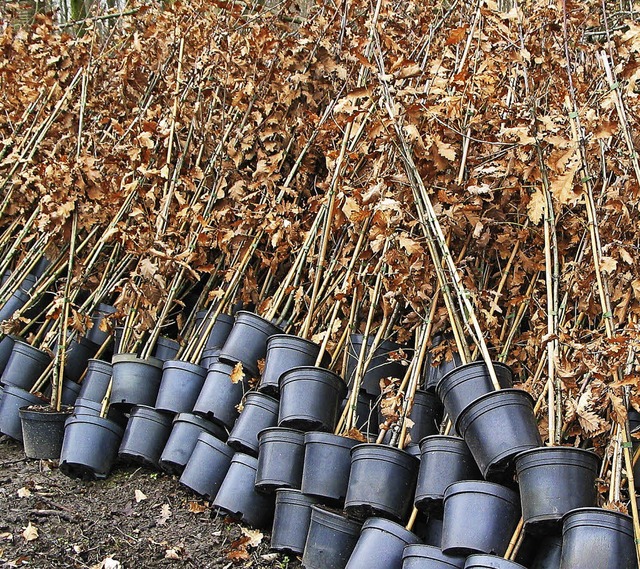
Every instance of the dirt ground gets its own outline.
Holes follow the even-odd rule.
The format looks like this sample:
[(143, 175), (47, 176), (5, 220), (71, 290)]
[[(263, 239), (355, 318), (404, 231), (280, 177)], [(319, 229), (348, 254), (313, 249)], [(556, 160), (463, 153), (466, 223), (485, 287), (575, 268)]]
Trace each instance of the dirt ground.
[(55, 461), (32, 461), (25, 458), (21, 445), (4, 437), (0, 439), (0, 567), (121, 569), (154, 567), (223, 568), (241, 567), (295, 569), (301, 567), (299, 560), (270, 552), (268, 532), (243, 531), (242, 526), (215, 513), (208, 505), (180, 486), (176, 477), (135, 467), (117, 466), (107, 480), (100, 482), (86, 482), (69, 478), (60, 472)]

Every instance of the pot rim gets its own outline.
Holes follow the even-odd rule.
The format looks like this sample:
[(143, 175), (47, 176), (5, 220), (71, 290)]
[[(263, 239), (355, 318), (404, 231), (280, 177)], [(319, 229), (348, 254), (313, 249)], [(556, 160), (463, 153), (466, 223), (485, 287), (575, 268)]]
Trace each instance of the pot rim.
[(359, 534), (363, 524), (344, 515), (339, 514), (328, 509), (321, 504), (311, 506), (312, 514), (312, 521), (315, 520), (320, 522), (320, 524), (331, 529), (345, 533), (354, 534)]
[[(462, 494), (481, 494), (496, 497), (505, 501), (516, 505), (520, 510), (520, 496), (517, 492), (497, 483), (491, 482), (484, 480), (466, 480), (454, 482), (447, 486), (444, 492), (444, 502), (453, 495)], [(465, 485), (465, 489), (458, 490), (458, 487)], [(489, 491), (490, 487), (494, 489), (494, 492)]]
[(163, 372), (168, 369), (177, 369), (182, 371), (186, 371), (190, 372), (195, 375), (205, 378), (208, 372), (207, 368), (193, 363), (178, 359), (169, 359), (163, 362)]
[(163, 360), (150, 356), (144, 359), (140, 357), (134, 353), (121, 353), (119, 354), (114, 354), (112, 357), (112, 366), (118, 363), (135, 363), (147, 365), (158, 368), (161, 371), (164, 363)]
[[(488, 375), (488, 372), (485, 360), (475, 360), (477, 361), (470, 362), (466, 364), (462, 364), (457, 366), (442, 376), (436, 384), (435, 388), (438, 395), (442, 400), (443, 395), (441, 392), (445, 381), (449, 380), (451, 375), (466, 371), (466, 370), (475, 368), (484, 369)], [(495, 370), (496, 367), (502, 368), (511, 375), (511, 380), (513, 380), (514, 375), (513, 370), (510, 366), (502, 362), (494, 361), (492, 359), (492, 364)]]
[[(601, 458), (592, 450), (575, 447), (565, 446), (543, 446), (525, 450), (519, 453), (514, 457), (516, 468), (518, 472), (532, 468), (548, 466), (573, 466), (585, 468), (589, 466), (585, 462), (590, 459), (594, 459), (593, 465), (596, 472)], [(552, 456), (566, 454), (574, 454), (586, 460), (581, 464), (575, 464), (573, 463), (569, 465), (565, 462), (551, 462)], [(531, 455), (542, 455), (540, 456), (549, 455), (549, 461), (539, 461), (535, 463), (527, 465), (523, 468), (519, 468), (519, 464), (522, 459), (531, 457)]]

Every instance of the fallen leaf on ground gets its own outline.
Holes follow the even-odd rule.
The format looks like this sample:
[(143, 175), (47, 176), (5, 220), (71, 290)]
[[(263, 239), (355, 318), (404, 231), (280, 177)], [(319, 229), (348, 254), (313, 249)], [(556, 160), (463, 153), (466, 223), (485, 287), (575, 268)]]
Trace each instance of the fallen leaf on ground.
[(161, 512), (159, 517), (157, 519), (157, 524), (160, 525), (164, 525), (169, 518), (171, 517), (172, 513), (169, 504), (163, 504), (161, 508)]
[(135, 500), (138, 504), (141, 500), (142, 501), (147, 499), (147, 497), (143, 492), (138, 489), (136, 489), (135, 492)]
[(37, 527), (33, 525), (29, 522), (27, 526), (22, 533), (23, 537), (27, 542), (32, 541), (38, 538), (39, 534)]
[(248, 529), (250, 528), (241, 527), (242, 533), (250, 540), (246, 544), (247, 547), (256, 547), (261, 544), (264, 536), (260, 531), (256, 530)]
[(192, 513), (202, 513), (206, 511), (207, 509), (206, 505), (193, 501), (189, 501), (188, 504), (188, 511)]
[(22, 498), (31, 496), (31, 492), (28, 488), (24, 487), (21, 487), (17, 492), (18, 497)]
[(181, 559), (179, 551), (181, 551), (177, 548), (171, 548), (166, 550), (165, 554), (165, 558), (168, 559), (178, 560)]

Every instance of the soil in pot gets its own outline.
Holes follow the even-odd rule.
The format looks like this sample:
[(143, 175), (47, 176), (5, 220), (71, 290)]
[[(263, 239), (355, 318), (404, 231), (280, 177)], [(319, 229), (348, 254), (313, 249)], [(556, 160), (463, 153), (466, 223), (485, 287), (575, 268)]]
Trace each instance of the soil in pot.
[(327, 369), (310, 366), (294, 368), (284, 373), (280, 378), (280, 403), (278, 421), (278, 425), (304, 431), (322, 431), (333, 432), (338, 420), (338, 412), (340, 404), (346, 394), (347, 388), (341, 377)]
[(144, 406), (134, 406), (130, 414), (118, 452), (119, 456), (123, 461), (137, 464), (154, 469), (159, 469), (159, 460), (171, 432), (173, 416), (150, 407)]
[(346, 495), (351, 467), (351, 449), (360, 443), (356, 440), (329, 433), (315, 432), (307, 432), (304, 437), (305, 449), (301, 485), (301, 489), (304, 494), (315, 496), (328, 505), (342, 506)]
[(65, 422), (71, 414), (72, 407), (64, 407), (59, 411), (48, 406), (36, 405), (20, 408), (19, 413), (22, 427), (24, 450), (27, 457), (33, 459), (59, 459), (64, 435), (64, 428)]
[(345, 510), (350, 517), (361, 519), (373, 516), (386, 517), (396, 521), (406, 520), (413, 504), (419, 464), (419, 460), (404, 451), (397, 448), (378, 444), (367, 443), (354, 446), (351, 452), (351, 465), (349, 481), (345, 501)]
[(519, 453), (532, 448), (540, 447), (542, 443), (533, 410), (533, 398), (523, 390), (515, 389), (503, 389), (479, 397), (463, 410), (456, 423), (456, 430), (465, 440), (485, 479), (499, 481), (509, 479), (512, 473), (514, 457)]
[(633, 522), (630, 516), (614, 511), (597, 508), (580, 508), (567, 513), (563, 518), (562, 541), (562, 548), (560, 569), (610, 568), (623, 569), (638, 569), (633, 530)]
[(464, 567), (465, 557), (447, 555), (442, 552), (440, 548), (429, 545), (419, 544), (413, 544), (405, 546), (402, 556), (402, 569), (461, 569)]
[(421, 440), (420, 445), (421, 458), (419, 470), (414, 505), (422, 512), (441, 512), (445, 490), (452, 483), (465, 480), (481, 480), (482, 476), (469, 449), (462, 438), (442, 435), (432, 435)]
[(301, 555), (304, 549), (310, 523), (312, 506), (319, 501), (314, 497), (305, 495), (296, 489), (281, 488), (276, 491), (276, 497), (271, 539), (271, 549), (277, 551), (288, 554)]
[(112, 377), (113, 381), (111, 397), (111, 405), (125, 412), (129, 412), (134, 405), (154, 406), (162, 378), (162, 370), (163, 362), (156, 358), (141, 359), (136, 354), (117, 354), (112, 357)]
[(358, 540), (362, 523), (350, 519), (319, 506), (312, 506), (310, 522), (302, 559), (302, 565), (307, 569), (344, 569)]
[(230, 434), (227, 442), (234, 450), (257, 457), (259, 444), (258, 441), (258, 434), (263, 430), (270, 427), (276, 426), (278, 415), (279, 401), (262, 393), (254, 392), (250, 392), (245, 397), (243, 410), (236, 422)]
[(363, 524), (359, 538), (346, 566), (346, 569), (401, 569), (404, 546), (420, 543), (420, 539), (414, 534), (397, 523), (381, 518), (369, 518)]
[(232, 379), (233, 365), (221, 362), (216, 362), (210, 367), (201, 390), (193, 407), (193, 412), (228, 429), (232, 429), (239, 415), (238, 406), (248, 388), (248, 379), (246, 375), (242, 375), (240, 379)]
[(92, 401), (101, 402), (106, 394), (111, 377), (112, 369), (111, 364), (105, 361), (97, 359), (90, 359), (87, 364), (87, 372), (81, 386), (78, 398)]
[(105, 418), (88, 415), (77, 415), (69, 418), (65, 425), (65, 432), (60, 457), (60, 470), (68, 476), (89, 480), (103, 479), (108, 476), (117, 456), (118, 449), (123, 433), (123, 429), (115, 423)]
[[(282, 374), (296, 367), (314, 366), (320, 350), (320, 346), (312, 341), (290, 334), (277, 334), (270, 337), (267, 342), (265, 365), (258, 388), (259, 391), (277, 397), (279, 393), (279, 381)], [(326, 351), (323, 357), (323, 365), (328, 365), (330, 358)]]
[(301, 483), (305, 448), (304, 443), (304, 432), (280, 427), (272, 427), (260, 432), (258, 436), (259, 444), (258, 463), (255, 482), (256, 489), (262, 492), (272, 493), (279, 488), (287, 488), (300, 489)]
[(479, 554), (475, 554), (468, 557), (465, 562), (464, 569), (526, 569), (525, 567), (517, 563), (493, 555)]
[(159, 462), (160, 468), (170, 474), (180, 475), (188, 461), (201, 433), (206, 432), (221, 440), (226, 440), (228, 434), (222, 427), (195, 415), (187, 413), (183, 413), (175, 416), (173, 421), (171, 433), (162, 452)]
[(41, 405), (46, 403), (41, 398), (35, 395), (31, 394), (27, 391), (14, 385), (5, 385), (0, 403), (0, 433), (8, 436), (16, 440), (21, 441), (23, 436), (19, 409), (32, 405)]
[(180, 360), (166, 360), (163, 365), (162, 377), (155, 404), (157, 410), (172, 413), (190, 413), (200, 393), (208, 371), (201, 366)]
[(282, 330), (269, 321), (253, 313), (246, 311), (237, 311), (235, 318), (235, 323), (220, 353), (220, 361), (234, 364), (241, 362), (246, 373), (252, 377), (258, 377), (258, 361), (266, 356), (267, 341), (271, 335), (282, 333)]
[(441, 547), (444, 552), (451, 555), (470, 555), (474, 553), (482, 553), (504, 555), (520, 517), (520, 502), (518, 494), (512, 490), (494, 483), (482, 481), (462, 481), (451, 484), (445, 491), (442, 539)]
[(518, 455), (515, 462), (520, 491), (523, 519), (527, 532), (544, 534), (555, 533), (563, 515), (576, 508), (595, 506), (597, 496), (596, 481), (600, 459), (594, 452), (572, 447), (542, 447), (524, 452)]
[[(436, 386), (436, 391), (452, 423), (456, 422), (460, 414), (469, 404), (485, 394), (495, 391), (487, 366), (484, 361), (478, 361), (459, 366), (443, 376)], [(505, 363), (493, 362), (494, 369), (501, 388), (505, 389), (512, 387), (513, 373)]]
[(214, 499), (230, 467), (234, 452), (230, 447), (209, 433), (202, 432), (199, 436), (195, 446), (180, 478), (180, 483), (197, 494), (209, 500)]
[(51, 356), (47, 353), (32, 346), (20, 340), (15, 340), (13, 347), (0, 381), (5, 385), (14, 385), (28, 391), (32, 388), (35, 383), (45, 370), (51, 361)]
[(213, 502), (213, 506), (225, 512), (232, 517), (253, 527), (263, 528), (269, 526), (272, 521), (275, 502), (275, 496), (256, 491), (254, 483), (257, 469), (257, 459), (246, 454), (236, 453), (233, 457), (228, 471)]

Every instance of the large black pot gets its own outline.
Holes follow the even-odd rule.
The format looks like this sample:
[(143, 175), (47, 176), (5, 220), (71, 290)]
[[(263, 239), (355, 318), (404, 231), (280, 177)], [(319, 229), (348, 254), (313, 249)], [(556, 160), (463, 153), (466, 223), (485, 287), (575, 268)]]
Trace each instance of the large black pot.
[(119, 450), (119, 457), (125, 461), (139, 464), (154, 469), (159, 469), (159, 460), (171, 432), (173, 415), (167, 414), (148, 406), (135, 406), (131, 411), (130, 415)]
[(402, 556), (402, 569), (461, 569), (464, 567), (465, 557), (447, 555), (442, 552), (440, 548), (429, 545), (417, 544), (413, 544), (405, 546)]
[(520, 506), (518, 494), (512, 490), (494, 483), (481, 481), (462, 481), (450, 485), (445, 492), (444, 503), (444, 515), (442, 537), (442, 551), (451, 555), (470, 555), (474, 553), (482, 553), (504, 555), (520, 517)]
[(191, 413), (203, 386), (207, 373), (206, 369), (198, 365), (179, 360), (166, 360), (163, 365), (163, 373), (155, 404), (157, 410), (172, 413)]
[(106, 394), (111, 378), (111, 364), (105, 361), (97, 359), (90, 359), (87, 364), (87, 372), (82, 382), (78, 398), (91, 401), (101, 402)]
[(349, 516), (361, 519), (373, 516), (385, 517), (398, 521), (406, 519), (412, 506), (420, 460), (398, 448), (377, 444), (366, 443), (355, 446), (351, 451), (351, 469), (345, 501), (345, 510)]
[(149, 358), (143, 359), (134, 354), (117, 354), (112, 357), (112, 379), (113, 383), (110, 404), (115, 407), (125, 412), (129, 412), (134, 405), (154, 406), (162, 378), (162, 370), (163, 362), (155, 358)]
[(220, 353), (220, 361), (236, 364), (241, 362), (246, 373), (253, 377), (258, 377), (258, 360), (265, 358), (267, 342), (270, 336), (283, 332), (279, 328), (269, 321), (253, 313), (246, 311), (237, 311), (234, 325)]
[(209, 500), (214, 499), (230, 467), (234, 452), (229, 446), (209, 433), (204, 432), (199, 435), (195, 446), (180, 478), (180, 483), (197, 494)]
[(327, 504), (341, 506), (344, 502), (346, 494), (351, 466), (351, 449), (359, 443), (359, 441), (330, 433), (316, 432), (307, 432), (304, 437), (305, 448), (301, 489), (303, 493), (317, 497)]
[(21, 442), (23, 437), (19, 409), (31, 405), (40, 405), (45, 403), (42, 399), (17, 386), (8, 384), (4, 386), (2, 397), (0, 400), (0, 433), (8, 436)]
[(244, 403), (244, 408), (236, 422), (228, 438), (228, 444), (237, 451), (241, 452), (257, 457), (258, 453), (258, 435), (262, 430), (277, 425), (278, 410), (279, 404), (278, 400), (272, 398), (264, 394), (256, 392), (251, 392), (247, 394)]
[(22, 426), (24, 450), (26, 457), (33, 459), (59, 459), (63, 440), (65, 422), (70, 416), (71, 408), (65, 407), (58, 411), (50, 408), (32, 407), (22, 407), (19, 411)]
[(288, 488), (299, 489), (301, 485), (305, 448), (304, 443), (305, 436), (303, 432), (281, 427), (272, 427), (260, 432), (258, 436), (259, 444), (258, 463), (255, 482), (256, 489), (263, 492), (273, 492), (280, 488)]
[(236, 453), (232, 459), (229, 469), (220, 487), (213, 503), (214, 507), (223, 510), (231, 516), (253, 527), (266, 527), (271, 523), (273, 514), (275, 500), (273, 495), (257, 492), (254, 485), (257, 466), (257, 459), (246, 454)]
[(526, 569), (525, 567), (517, 563), (493, 555), (479, 554), (468, 556), (463, 569)]
[(278, 425), (304, 431), (326, 431), (333, 432), (338, 420), (338, 412), (340, 403), (346, 394), (347, 388), (341, 377), (327, 369), (310, 366), (294, 368), (284, 373), (280, 378), (280, 403), (278, 421)]
[(47, 353), (30, 345), (25, 342), (20, 340), (15, 340), (13, 347), (0, 381), (3, 385), (13, 385), (28, 391), (33, 387), (35, 383), (51, 362), (51, 356)]
[(302, 555), (304, 548), (310, 523), (312, 506), (319, 502), (316, 498), (306, 495), (295, 489), (281, 488), (276, 491), (275, 511), (271, 539), (271, 549), (279, 552), (296, 555)]

